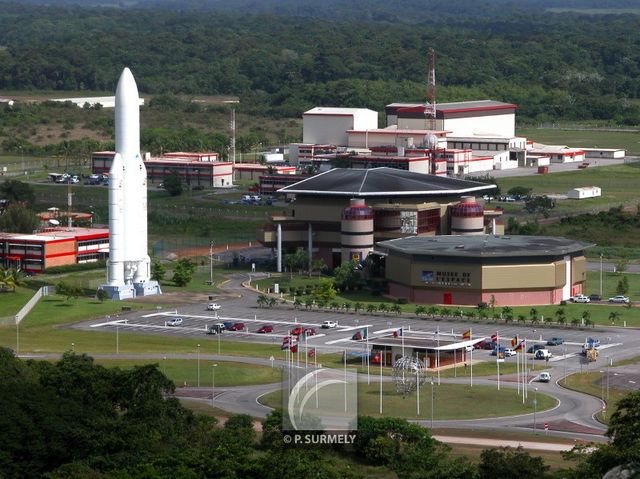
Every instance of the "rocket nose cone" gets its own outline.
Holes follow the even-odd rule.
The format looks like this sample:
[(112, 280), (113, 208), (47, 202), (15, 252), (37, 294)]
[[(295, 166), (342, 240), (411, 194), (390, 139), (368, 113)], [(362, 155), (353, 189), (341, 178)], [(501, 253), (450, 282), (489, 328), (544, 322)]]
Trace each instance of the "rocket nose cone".
[(138, 99), (138, 91), (136, 83), (132, 73), (129, 68), (124, 68), (119, 79), (116, 91), (116, 98), (124, 99), (125, 98), (130, 98), (135, 96), (136, 100)]

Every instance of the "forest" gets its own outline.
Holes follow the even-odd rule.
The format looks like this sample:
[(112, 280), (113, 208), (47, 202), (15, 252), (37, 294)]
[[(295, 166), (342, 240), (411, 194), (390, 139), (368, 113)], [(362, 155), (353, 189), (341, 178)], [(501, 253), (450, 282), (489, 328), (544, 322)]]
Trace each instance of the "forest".
[[(380, 112), (385, 104), (394, 101), (424, 101), (426, 94), (426, 53), (431, 46), (437, 52), (437, 98), (439, 102), (487, 98), (519, 104), (518, 117), (520, 124), (562, 121), (594, 121), (615, 125), (640, 125), (640, 15), (583, 15), (576, 13), (549, 13), (531, 0), (522, 2), (458, 0), (385, 2), (374, 0), (354, 2), (238, 1), (225, 10), (219, 0), (200, 1), (142, 0), (133, 8), (86, 7), (16, 3), (0, 3), (0, 92), (37, 90), (113, 92), (122, 66), (130, 66), (143, 94), (234, 95), (241, 98), (239, 111), (270, 118), (299, 118), (303, 111), (317, 105), (370, 108)], [(566, 1), (546, 4), (594, 7), (594, 1)], [(606, 4), (620, 9), (634, 4), (622, 0)], [(302, 15), (302, 7), (316, 4)]]
[(590, 456), (575, 452), (576, 468), (550, 472), (542, 459), (519, 449), (489, 449), (482, 452), (479, 465), (462, 458), (451, 457), (449, 447), (435, 440), (427, 429), (402, 419), (359, 417), (355, 442), (351, 445), (288, 445), (283, 441), (282, 414), (276, 410), (265, 418), (258, 433), (253, 418), (242, 414), (229, 417), (222, 427), (215, 418), (190, 412), (173, 395), (175, 385), (153, 364), (126, 369), (110, 368), (95, 364), (91, 357), (68, 352), (55, 362), (17, 359), (9, 349), (0, 348), (0, 465), (0, 477), (10, 479), (45, 477), (49, 479), (96, 478), (159, 479), (217, 477), (280, 479), (286, 477), (355, 478), (372, 476), (376, 477), (488, 479), (497, 477), (589, 479), (599, 477), (613, 466), (636, 462), (640, 459), (637, 420), (640, 392), (631, 393), (620, 401), (609, 423), (610, 444), (598, 446)]

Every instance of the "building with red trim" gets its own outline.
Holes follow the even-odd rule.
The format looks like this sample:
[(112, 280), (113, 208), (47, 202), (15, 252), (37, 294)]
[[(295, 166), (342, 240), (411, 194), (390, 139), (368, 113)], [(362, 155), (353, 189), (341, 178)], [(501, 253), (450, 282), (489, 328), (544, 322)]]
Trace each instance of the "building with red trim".
[[(150, 184), (161, 183), (168, 176), (176, 172), (184, 183), (191, 187), (212, 187), (221, 188), (233, 186), (233, 164), (229, 162), (219, 161), (219, 154), (214, 152), (208, 153), (197, 153), (171, 152), (159, 157), (152, 157), (146, 153), (143, 159), (147, 172), (147, 177)], [(112, 163), (115, 152), (110, 151), (92, 152), (92, 174), (108, 174)]]
[(3, 267), (18, 268), (29, 273), (42, 273), (48, 268), (83, 263), (94, 262), (108, 257), (109, 245), (109, 229), (77, 228), (47, 228), (36, 234), (0, 233), (0, 263)]

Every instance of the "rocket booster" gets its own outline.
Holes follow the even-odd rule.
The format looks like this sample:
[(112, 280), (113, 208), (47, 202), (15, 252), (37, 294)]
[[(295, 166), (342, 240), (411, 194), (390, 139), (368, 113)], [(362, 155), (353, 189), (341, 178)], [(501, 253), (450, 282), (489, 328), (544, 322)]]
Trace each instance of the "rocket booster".
[(150, 261), (147, 251), (147, 203), (146, 170), (140, 154), (139, 98), (137, 86), (130, 70), (125, 68), (120, 77), (115, 96), (115, 128), (116, 152), (109, 174), (110, 256), (108, 270), (109, 285), (118, 285), (148, 281), (150, 276)]

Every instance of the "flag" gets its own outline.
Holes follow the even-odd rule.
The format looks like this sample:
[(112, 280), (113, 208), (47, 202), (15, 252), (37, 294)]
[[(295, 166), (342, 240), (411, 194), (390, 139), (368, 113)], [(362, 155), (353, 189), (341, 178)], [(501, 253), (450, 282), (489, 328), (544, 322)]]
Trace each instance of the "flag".
[(515, 336), (511, 341), (511, 346), (514, 347), (518, 344), (518, 336)]
[(290, 341), (290, 336), (285, 336), (284, 338), (283, 336), (282, 344), (285, 345), (283, 344), (288, 344)]
[(393, 337), (395, 338), (404, 336), (403, 335), (403, 328), (399, 328), (393, 332)]
[(493, 342), (497, 342), (498, 338), (498, 334), (497, 332), (491, 335), (491, 341)]
[(308, 351), (308, 356), (311, 357), (315, 357), (316, 355), (316, 350), (315, 348)]
[(525, 345), (525, 341), (523, 340), (516, 346), (515, 351), (524, 351)]
[(298, 345), (296, 344), (292, 345), (291, 345), (290, 349), (291, 353), (297, 353), (298, 349)]
[(464, 340), (470, 340), (471, 338), (471, 331), (470, 329), (464, 332), (463, 331), (462, 338)]
[(305, 341), (307, 336), (307, 333), (305, 329), (299, 336), (299, 341)]
[(363, 328), (355, 333), (352, 337), (351, 339), (354, 340), (358, 341), (369, 338), (368, 337), (368, 335), (367, 328)]
[(288, 343), (283, 343), (281, 346), (281, 350), (285, 350), (289, 349), (289, 343), (287, 342)]

